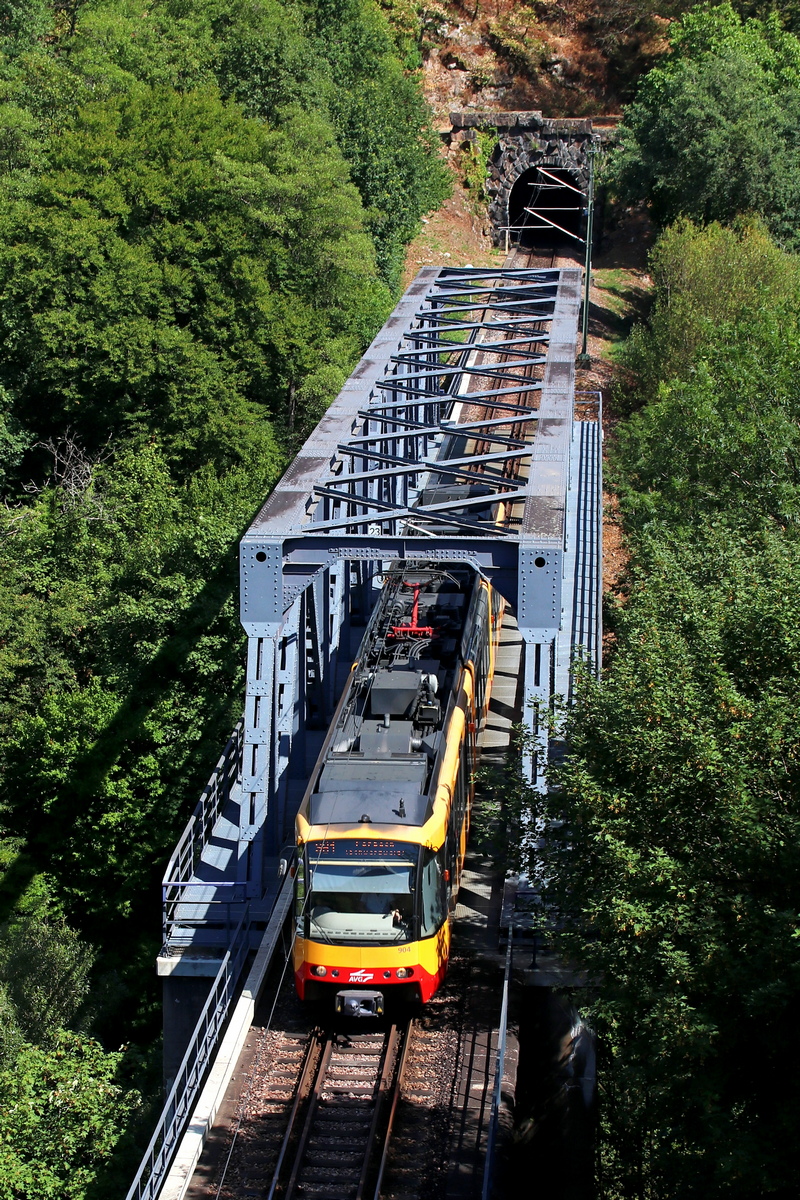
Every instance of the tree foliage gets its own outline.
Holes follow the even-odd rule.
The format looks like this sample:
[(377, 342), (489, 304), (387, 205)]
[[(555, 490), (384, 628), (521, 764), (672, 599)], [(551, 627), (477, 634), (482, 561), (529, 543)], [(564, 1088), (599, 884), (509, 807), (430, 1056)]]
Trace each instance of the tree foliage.
[(657, 220), (665, 224), (683, 215), (698, 221), (729, 221), (741, 213), (759, 214), (786, 245), (795, 246), (800, 208), (800, 147), (797, 136), (800, 107), (800, 40), (782, 28), (778, 15), (743, 20), (728, 3), (717, 7), (694, 9), (672, 28), (670, 54), (644, 77), (620, 127), (620, 143), (612, 164), (613, 185), (625, 202), (647, 200)]
[(782, 321), (799, 293), (800, 275), (797, 258), (781, 251), (758, 222), (739, 217), (730, 227), (713, 223), (702, 231), (685, 218), (662, 234), (650, 255), (653, 302), (647, 325), (636, 325), (619, 353), (615, 403), (624, 409), (656, 399), (662, 382), (689, 381), (699, 364), (716, 355), (720, 328), (745, 328), (750, 320), (757, 331), (765, 310), (772, 310)]
[(0, 1195), (6, 1200), (79, 1200), (91, 1192), (107, 1166), (126, 1124), (136, 1113), (141, 1100), (134, 1090), (124, 1088), (116, 1081), (123, 1054), (104, 1052), (96, 1040), (66, 1031), (59, 1035), (54, 1046), (47, 1049), (26, 1043), (20, 1050), (13, 1070), (0, 1071)]
[[(158, 1035), (152, 961), (158, 938), (157, 883), (165, 859), (241, 709), (243, 642), (236, 611), (236, 542), (298, 442), (321, 416), (392, 306), (405, 243), (447, 189), (417, 80), (403, 69), (391, 31), (372, 0), (157, 0), (146, 7), (131, 0), (0, 0), (0, 1197), (77, 1197), (125, 1193), (119, 1149), (140, 1109), (139, 1085), (158, 1090), (146, 1047)], [(119, 1051), (120, 1029), (143, 1044), (144, 1056)]]
[(66, 923), (45, 879), (37, 878), (30, 886), (0, 935), (0, 979), (5, 993), (10, 1037), (14, 1039), (13, 1029), (18, 1029), (27, 1042), (50, 1045), (61, 1029), (73, 1024), (89, 994), (91, 969), (95, 956), (91, 949)]
[(313, 118), (297, 114), (276, 132), (222, 101), (214, 87), (185, 94), (156, 86), (85, 103), (48, 146), (46, 171), (10, 173), (0, 194), (0, 325), (5, 349), (2, 371), (27, 425), (40, 435), (69, 426), (94, 443), (111, 435), (158, 434), (182, 475), (208, 461), (229, 466), (259, 434), (259, 422), (284, 415), (287, 391), (334, 362), (339, 383), (385, 305), (358, 199), (329, 130)]
[(798, 264), (770, 246), (759, 227), (698, 229), (686, 223), (666, 233), (654, 254), (656, 297), (651, 328), (641, 332), (637, 349), (648, 402), (623, 425), (614, 454), (614, 473), (632, 557), (625, 601), (612, 617), (617, 648), (601, 685), (586, 679), (570, 727), (571, 754), (550, 805), (562, 835), (552, 838), (554, 896), (567, 915), (564, 946), (584, 963), (595, 986), (591, 1010), (601, 1041), (602, 1187), (608, 1197), (789, 1197), (800, 1183), (791, 1130), (800, 1101), (797, 1083), (800, 877), (800, 732), (795, 701), (800, 681), (797, 430), (800, 413), (794, 381), (800, 364)]

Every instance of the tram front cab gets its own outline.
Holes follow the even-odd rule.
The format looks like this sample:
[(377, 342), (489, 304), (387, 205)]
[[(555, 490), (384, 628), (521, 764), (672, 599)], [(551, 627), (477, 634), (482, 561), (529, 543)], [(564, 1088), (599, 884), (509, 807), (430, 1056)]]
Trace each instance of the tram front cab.
[(331, 997), (338, 1011), (357, 1016), (381, 1015), (388, 997), (402, 1002), (427, 1002), (438, 988), (446, 970), (450, 938), (448, 916), (452, 891), (446, 844), (436, 851), (412, 842), (375, 837), (340, 837), (306, 843), (298, 867), (296, 893), (297, 938), (294, 947), (297, 994), (306, 1001)]

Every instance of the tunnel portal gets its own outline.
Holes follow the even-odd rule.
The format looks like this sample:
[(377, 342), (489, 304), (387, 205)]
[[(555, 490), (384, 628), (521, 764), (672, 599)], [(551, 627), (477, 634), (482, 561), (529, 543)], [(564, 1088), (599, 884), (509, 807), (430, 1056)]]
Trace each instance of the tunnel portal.
[(537, 165), (526, 170), (516, 179), (510, 191), (508, 203), (508, 224), (510, 228), (510, 241), (528, 247), (557, 245), (571, 242), (575, 245), (584, 235), (585, 194), (580, 188), (580, 181), (576, 172), (565, 167), (552, 165), (542, 166)]
[[(523, 244), (551, 246), (568, 243), (577, 248), (584, 235), (586, 195), (589, 178), (589, 157), (608, 137), (608, 130), (594, 130), (592, 120), (587, 118), (544, 119), (540, 111), (499, 112), (451, 112), (450, 147), (456, 151), (477, 140), (479, 132), (495, 132), (497, 140), (488, 165), (487, 194), (492, 236), (496, 245), (503, 246), (522, 238)], [(537, 209), (539, 216), (526, 212), (530, 208)], [(548, 221), (561, 228), (548, 233), (552, 227)]]

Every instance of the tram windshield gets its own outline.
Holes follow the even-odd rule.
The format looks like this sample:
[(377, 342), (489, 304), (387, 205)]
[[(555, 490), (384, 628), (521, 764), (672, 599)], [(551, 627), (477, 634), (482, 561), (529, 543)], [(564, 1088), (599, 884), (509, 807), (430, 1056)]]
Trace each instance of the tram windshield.
[(316, 863), (310, 862), (310, 891), (307, 907), (309, 935), (314, 940), (337, 942), (399, 943), (409, 941), (412, 935), (415, 880), (415, 867), (408, 863), (326, 862)]

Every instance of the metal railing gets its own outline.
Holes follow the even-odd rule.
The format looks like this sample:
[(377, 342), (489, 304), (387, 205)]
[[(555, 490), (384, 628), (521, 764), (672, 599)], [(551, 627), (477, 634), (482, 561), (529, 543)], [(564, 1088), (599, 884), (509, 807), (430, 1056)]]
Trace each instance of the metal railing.
[(513, 948), (514, 921), (513, 914), (509, 927), (504, 976), (500, 1025), (499, 1029), (495, 1065), (495, 1077), (484, 1167), (482, 1190), (482, 1200), (491, 1200), (493, 1188), (497, 1138), (502, 1097), (508, 1023), (509, 997)]
[[(170, 948), (193, 942), (193, 931), (199, 928), (210, 928), (227, 931), (228, 940), (241, 918), (246, 900), (246, 885), (242, 882), (226, 881), (204, 882), (196, 880), (173, 881), (163, 886), (163, 920), (164, 932), (163, 953), (169, 954)], [(224, 898), (218, 898), (221, 891)], [(213, 893), (212, 899), (207, 893)]]
[[(190, 819), (169, 860), (162, 883), (163, 895), (163, 932), (166, 945), (171, 928), (177, 923), (175, 919), (176, 907), (186, 903), (199, 905), (200, 901), (184, 901), (187, 888), (237, 886), (233, 884), (201, 884), (192, 878), (216, 823), (230, 795), (239, 773), (243, 738), (244, 718), (241, 718), (234, 729), (205, 787)], [(233, 898), (219, 903), (233, 903)]]
[(230, 947), (223, 959), (163, 1109), (157, 1125), (126, 1200), (156, 1200), (179, 1142), (184, 1126), (191, 1115), (206, 1072), (213, 1059), (219, 1036), (227, 1018), (248, 953), (250, 924), (249, 913), (245, 913), (238, 925)]
[[(580, 572), (576, 571), (572, 640), (572, 647), (583, 646), (589, 653), (589, 661), (598, 676), (602, 666), (602, 607), (603, 587), (602, 564), (603, 512), (603, 463), (602, 459), (603, 417), (602, 392), (593, 390), (575, 392), (576, 404), (594, 411), (588, 419), (581, 422), (583, 437), (579, 489), (578, 538), (581, 545)], [(571, 677), (569, 701), (573, 701)]]

